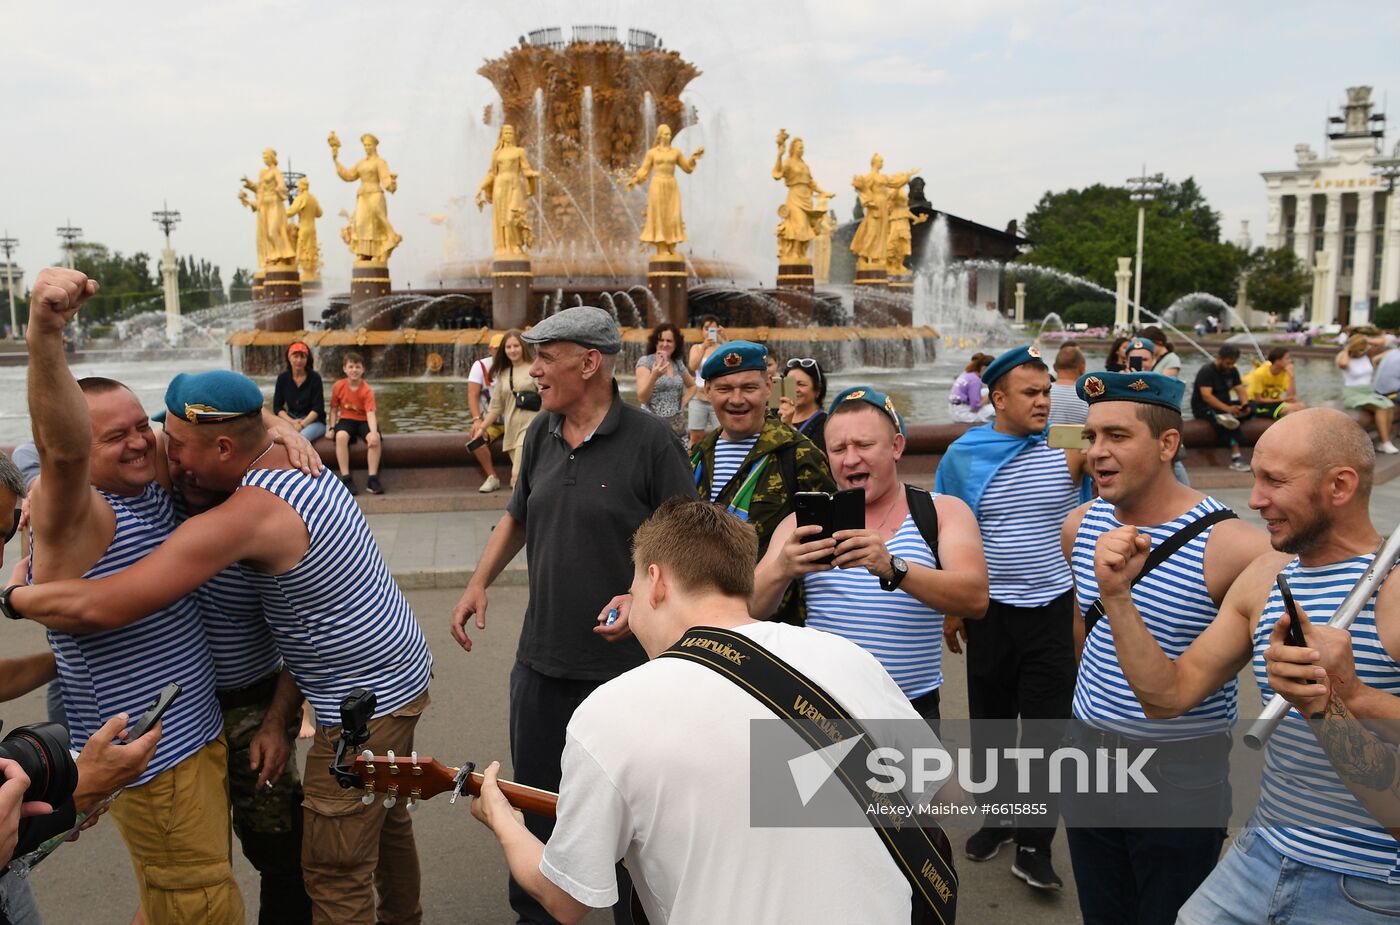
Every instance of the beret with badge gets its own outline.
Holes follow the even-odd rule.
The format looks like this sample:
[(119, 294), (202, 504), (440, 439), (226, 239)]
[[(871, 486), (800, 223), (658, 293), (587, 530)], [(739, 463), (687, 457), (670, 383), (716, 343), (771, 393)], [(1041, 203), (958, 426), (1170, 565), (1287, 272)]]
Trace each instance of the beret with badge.
[(1186, 385), (1178, 378), (1147, 372), (1095, 372), (1086, 374), (1077, 379), (1076, 390), (1079, 397), (1090, 405), (1106, 401), (1129, 401), (1138, 403), (1158, 405), (1179, 412)]
[(264, 402), (261, 390), (251, 379), (239, 373), (227, 370), (214, 370), (195, 374), (181, 373), (174, 377), (165, 394), (165, 404), (169, 415), (181, 418), (192, 424), (218, 423), (261, 412)]
[(727, 375), (752, 370), (766, 372), (766, 359), (769, 353), (764, 346), (750, 341), (736, 340), (726, 343), (711, 354), (703, 363), (701, 369), (701, 377), (707, 381)]
[(986, 367), (981, 379), (990, 386), (995, 383), (1012, 370), (1024, 364), (1035, 362), (1044, 363), (1040, 350), (1033, 344), (1009, 349), (998, 356)]
[(906, 433), (904, 422), (889, 395), (870, 386), (855, 386), (842, 391), (834, 398), (829, 407), (828, 414), (834, 414), (839, 406), (853, 401), (866, 403), (884, 413), (894, 425), (897, 431), (902, 434)]

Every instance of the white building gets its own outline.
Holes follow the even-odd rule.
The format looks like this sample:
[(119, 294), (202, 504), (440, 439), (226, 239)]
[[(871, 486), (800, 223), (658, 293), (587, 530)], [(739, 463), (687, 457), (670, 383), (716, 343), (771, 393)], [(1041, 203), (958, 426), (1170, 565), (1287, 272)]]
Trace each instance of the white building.
[[(1269, 208), (1266, 229), (1266, 247), (1292, 249), (1314, 274), (1314, 288), (1310, 303), (1310, 320), (1316, 324), (1360, 324), (1369, 321), (1373, 307), (1400, 299), (1400, 197), (1392, 194), (1394, 172), (1400, 171), (1400, 143), (1388, 157), (1383, 150), (1385, 115), (1372, 112), (1371, 87), (1349, 87), (1342, 116), (1333, 116), (1322, 158), (1307, 144), (1295, 145), (1296, 169), (1264, 172)], [(1392, 178), (1380, 175), (1387, 168)]]

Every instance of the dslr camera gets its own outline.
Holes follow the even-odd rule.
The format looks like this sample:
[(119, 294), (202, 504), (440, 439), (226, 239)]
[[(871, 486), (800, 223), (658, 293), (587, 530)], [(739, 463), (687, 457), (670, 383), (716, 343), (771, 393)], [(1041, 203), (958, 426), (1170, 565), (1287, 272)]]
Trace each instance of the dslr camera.
[[(29, 777), (30, 784), (23, 798), (25, 802), (38, 801), (46, 802), (55, 808), (54, 814), (46, 816), (25, 818), (20, 821), (18, 842), (14, 854), (18, 856), (26, 854), (54, 835), (67, 831), (75, 824), (77, 812), (71, 799), (79, 781), (78, 769), (70, 751), (68, 731), (57, 723), (44, 722), (17, 727), (0, 742), (0, 757), (15, 760)], [(8, 863), (9, 859), (3, 858), (0, 863)]]

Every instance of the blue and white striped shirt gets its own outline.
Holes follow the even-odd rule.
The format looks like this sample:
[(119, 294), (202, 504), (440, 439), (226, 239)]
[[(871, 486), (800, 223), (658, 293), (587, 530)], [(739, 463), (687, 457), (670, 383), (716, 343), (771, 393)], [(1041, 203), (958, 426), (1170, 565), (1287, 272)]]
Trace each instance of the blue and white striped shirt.
[[(1381, 827), (1341, 780), (1301, 714), (1292, 707), (1268, 743), (1259, 805), (1250, 823), (1275, 850), (1294, 861), (1333, 871), (1400, 885), (1400, 844)], [(1283, 571), (1298, 604), (1315, 624), (1327, 621), (1373, 561), (1373, 555), (1367, 554), (1324, 566), (1304, 568), (1295, 558)], [(1400, 667), (1387, 652), (1377, 634), (1373, 595), (1350, 629), (1356, 673), (1361, 683), (1394, 696), (1400, 696)], [(1284, 610), (1277, 587), (1270, 593), (1254, 635), (1254, 674), (1266, 703), (1271, 695), (1263, 655), (1274, 627)]]
[[(900, 588), (890, 593), (881, 589), (879, 578), (863, 567), (807, 573), (804, 577), (804, 597), (807, 611), (806, 626), (843, 636), (874, 655), (911, 701), (940, 687), (943, 681), (941, 670), (943, 614), (924, 604)], [(907, 516), (887, 545), (892, 555), (901, 557), (909, 563), (936, 569), (937, 559), (925, 542), (911, 514)]]
[[(260, 680), (280, 667), (282, 660), (267, 622), (263, 619), (261, 599), (244, 566), (235, 563), (213, 577), (196, 591), (205, 633), (214, 662), (217, 689), (221, 691), (235, 690)], [(173, 498), (176, 522), (181, 524), (191, 516), (183, 498), (176, 492)]]
[(1079, 503), (1079, 492), (1070, 475), (1063, 450), (1051, 449), (1043, 442), (1031, 443), (992, 477), (981, 497), (977, 512), (989, 577), (989, 596), (994, 602), (1021, 607), (1037, 607), (1054, 600), (1072, 587), (1072, 577), (1060, 544), (1060, 532), (1066, 518)]
[[(199, 615), (197, 600), (192, 593), (126, 626), (92, 634), (74, 635), (48, 630), (48, 641), (54, 652), (62, 685), (72, 747), (79, 749), (112, 716), (125, 711), (135, 723), (166, 684), (177, 682), (183, 690), (163, 716), (163, 736), (149, 765), (133, 784), (140, 785), (180, 762), (220, 735), (223, 719), (215, 694), (214, 666)], [(127, 497), (100, 491), (116, 516), (115, 532), (109, 547), (83, 578), (97, 579), (121, 572), (143, 559), (168, 538), (175, 526), (173, 508), (165, 490), (152, 481), (139, 497)], [(34, 555), (49, 554), (40, 548)]]
[(738, 473), (744, 461), (757, 442), (758, 433), (741, 441), (730, 441), (721, 436), (716, 441), (714, 455), (714, 470), (711, 478), (710, 501), (715, 502), (734, 476)]
[[(1072, 715), (1093, 727), (1138, 739), (1180, 740), (1229, 731), (1237, 716), (1237, 682), (1234, 678), (1182, 716), (1169, 720), (1149, 720), (1122, 672), (1108, 618), (1100, 618), (1086, 638), (1075, 689)], [(1196, 536), (1133, 587), (1132, 598), (1147, 628), (1167, 656), (1176, 660), (1215, 618), (1219, 608), (1211, 598), (1204, 577), (1206, 547), (1213, 525)], [(1097, 498), (1085, 513), (1074, 542), (1071, 555), (1080, 611), (1085, 613), (1100, 596), (1094, 569), (1094, 549), (1100, 535), (1121, 526), (1111, 503)], [(1157, 546), (1189, 524), (1226, 505), (1209, 496), (1188, 511), (1166, 524), (1137, 527)]]
[(376, 717), (387, 715), (423, 694), (431, 679), (432, 659), (425, 638), (404, 595), (391, 576), (360, 509), (337, 477), (327, 471), (314, 478), (294, 469), (255, 469), (244, 475), (242, 486), (264, 489), (285, 501), (305, 523), (311, 541), (305, 555), (291, 570), (273, 576), (247, 569), (245, 573), (261, 595), (263, 611), (289, 671), (325, 726), (338, 726), (340, 700), (354, 688), (363, 688), (377, 695)]

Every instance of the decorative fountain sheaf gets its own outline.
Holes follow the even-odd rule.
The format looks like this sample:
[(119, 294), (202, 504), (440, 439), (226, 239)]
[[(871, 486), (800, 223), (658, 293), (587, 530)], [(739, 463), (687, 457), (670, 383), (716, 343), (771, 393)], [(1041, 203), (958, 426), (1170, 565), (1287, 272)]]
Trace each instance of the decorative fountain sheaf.
[[(493, 328), (532, 322), (574, 304), (598, 305), (612, 312), (624, 329), (624, 362), (642, 351), (648, 327), (667, 319), (689, 328), (701, 315), (713, 314), (735, 335), (768, 342), (779, 356), (815, 356), (833, 367), (918, 365), (933, 360), (939, 334), (931, 326), (947, 319), (927, 310), (968, 292), (965, 276), (948, 283), (920, 268), (900, 285), (852, 287), (848, 284), (784, 283), (794, 255), (741, 253), (725, 258), (722, 241), (688, 241), (653, 255), (640, 244), (648, 199), (644, 187), (627, 187), (667, 125), (678, 135), (701, 117), (681, 96), (702, 71), (648, 32), (630, 29), (624, 43), (613, 26), (575, 26), (569, 41), (560, 28), (542, 29), (479, 69), (500, 97), (483, 112), (529, 191), (511, 223), (505, 250), (497, 233), (494, 253), (478, 253), (443, 263), (437, 290), (399, 290), (368, 300), (361, 296), (329, 296), (323, 331), (296, 335), (329, 354), (320, 362), (337, 364), (337, 349), (368, 351), (373, 375), (465, 374), (474, 359), (484, 354)], [(235, 365), (254, 375), (280, 370), (286, 344), (295, 335), (249, 330), (230, 337)], [(679, 297), (657, 285), (658, 276), (681, 277)], [(755, 283), (764, 270), (777, 273), (778, 288), (762, 288)], [(685, 209), (723, 209), (720, 203), (686, 198)], [(483, 223), (503, 220), (472, 212), (468, 216)], [(667, 273), (657, 273), (658, 261), (674, 261)], [(812, 214), (825, 220), (825, 199)], [(685, 200), (688, 180), (680, 176), (680, 196)], [(897, 183), (891, 201), (905, 203)]]

